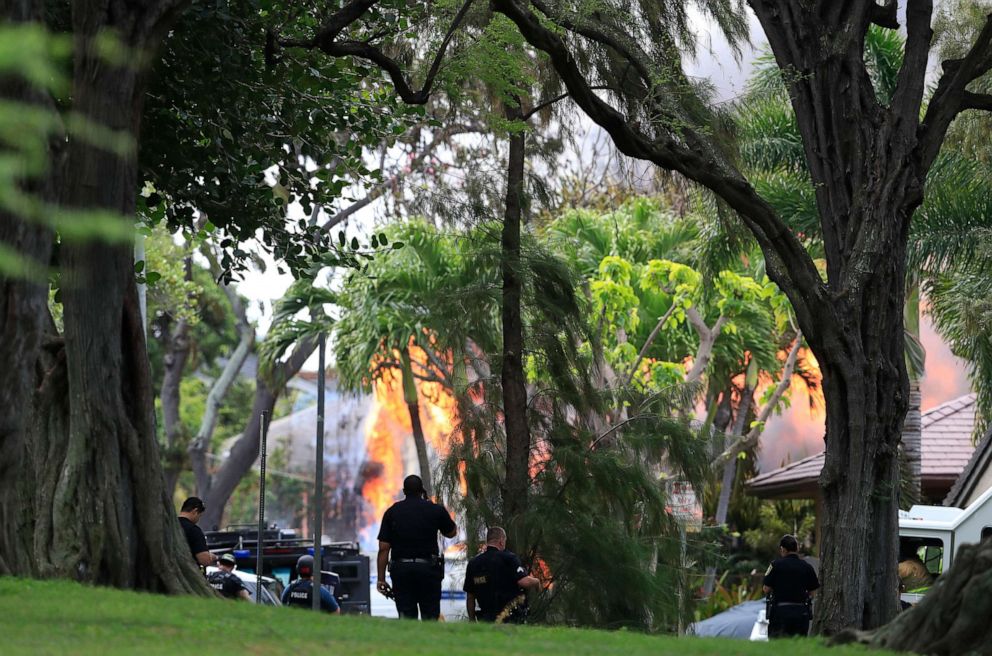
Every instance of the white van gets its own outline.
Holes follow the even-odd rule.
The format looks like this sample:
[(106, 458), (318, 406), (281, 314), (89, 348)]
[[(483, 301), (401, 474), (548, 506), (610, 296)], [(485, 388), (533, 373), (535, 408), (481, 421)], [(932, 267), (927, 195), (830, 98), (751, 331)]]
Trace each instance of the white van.
[[(935, 579), (950, 567), (959, 548), (965, 544), (975, 544), (992, 534), (992, 487), (965, 509), (941, 506), (912, 506), (909, 511), (899, 511), (899, 559), (916, 556), (924, 565), (929, 575)], [(902, 594), (903, 601), (914, 604), (922, 598), (924, 590), (915, 592), (909, 591)]]

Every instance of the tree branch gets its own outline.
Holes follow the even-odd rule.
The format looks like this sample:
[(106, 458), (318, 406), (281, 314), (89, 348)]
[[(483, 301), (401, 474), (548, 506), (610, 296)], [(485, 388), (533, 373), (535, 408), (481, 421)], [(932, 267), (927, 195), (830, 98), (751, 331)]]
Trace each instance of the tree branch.
[(751, 430), (745, 435), (736, 440), (719, 455), (712, 463), (715, 469), (721, 467), (727, 462), (741, 452), (756, 445), (763, 431), (765, 422), (778, 404), (784, 394), (789, 388), (799, 352), (804, 336), (799, 332), (788, 355), (782, 371), (782, 376), (772, 395), (759, 414)]
[[(408, 175), (401, 169), (386, 180), (376, 185), (363, 197), (335, 214), (321, 225), (321, 229), (326, 232), (341, 224), (357, 212), (384, 196), (391, 189), (401, 182)], [(480, 131), (479, 126), (458, 124), (454, 126), (448, 126), (438, 132), (437, 136), (428, 144), (410, 161), (408, 167), (412, 173), (440, 146), (448, 143), (448, 140), (455, 136)]]
[[(904, 58), (898, 74), (896, 89), (892, 98), (891, 106), (895, 114), (904, 124), (906, 129), (917, 130), (919, 123), (919, 115), (925, 89), (928, 58), (933, 35), (931, 24), (933, 9), (933, 0), (910, 0), (906, 9), (907, 34)], [(893, 15), (898, 3), (890, 0)]]
[(713, 327), (709, 328), (695, 307), (689, 307), (686, 311), (686, 318), (700, 337), (700, 342), (693, 363), (693, 367), (686, 376), (685, 383), (693, 383), (700, 379), (709, 363), (715, 341), (719, 335), (722, 328), (729, 319), (723, 315), (719, 316)]
[(959, 112), (969, 108), (964, 105), (967, 93), (966, 88), (969, 83), (992, 69), (992, 14), (989, 14), (983, 28), (966, 56), (960, 59), (947, 60), (942, 63), (943, 73), (928, 107), (920, 129), (919, 144), (917, 148), (924, 166), (928, 169), (936, 158), (950, 125)]
[(440, 70), (446, 51), (455, 32), (460, 26), (468, 12), (473, 0), (466, 0), (455, 16), (436, 53), (420, 90), (414, 90), (411, 84), (406, 78), (400, 64), (380, 49), (368, 42), (354, 41), (336, 41), (337, 36), (347, 27), (358, 20), (371, 7), (379, 0), (356, 0), (334, 14), (330, 20), (310, 40), (284, 39), (276, 39), (280, 47), (295, 47), (307, 49), (318, 49), (332, 57), (343, 57), (352, 56), (365, 59), (375, 64), (389, 76), (397, 94), (406, 104), (423, 105), (429, 99), (435, 79)]
[(828, 293), (813, 262), (800, 242), (740, 174), (706, 152), (681, 146), (672, 136), (667, 134), (652, 138), (635, 129), (625, 116), (595, 94), (562, 37), (551, 29), (520, 0), (492, 0), (492, 7), (513, 21), (529, 43), (547, 54), (574, 101), (589, 117), (609, 134), (620, 151), (629, 156), (650, 161), (666, 169), (677, 171), (710, 189), (736, 210), (751, 230), (765, 255), (770, 276), (784, 289), (805, 326), (814, 327), (830, 320), (820, 311), (815, 319), (811, 309), (829, 307)]
[(962, 102), (962, 110), (971, 109), (987, 111), (992, 111), (992, 94), (984, 94), (974, 93), (966, 91), (963, 95)]
[(639, 352), (633, 365), (626, 376), (625, 385), (630, 385), (637, 372), (640, 363), (643, 359), (664, 325), (674, 312), (679, 305), (679, 298), (673, 298), (672, 304), (662, 317), (658, 321)]
[[(520, 120), (527, 121), (540, 111), (549, 107), (569, 97), (570, 93), (566, 92), (552, 98), (541, 102), (529, 109), (522, 116)], [(589, 87), (593, 90), (601, 90), (616, 91), (613, 87), (603, 85)]]
[(898, 4), (897, 0), (884, 0), (883, 4), (873, 4), (870, 10), (870, 18), (871, 22), (881, 27), (892, 29), (898, 29), (899, 25), (897, 16)]

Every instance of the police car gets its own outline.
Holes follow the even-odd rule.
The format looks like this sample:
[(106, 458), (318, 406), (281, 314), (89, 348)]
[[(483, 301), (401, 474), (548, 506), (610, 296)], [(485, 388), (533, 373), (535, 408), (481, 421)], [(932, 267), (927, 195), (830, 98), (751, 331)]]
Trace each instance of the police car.
[[(277, 579), (270, 577), (262, 576), (262, 605), (278, 606), (282, 605), (280, 600), (281, 590), (281, 584)], [(240, 579), (249, 593), (252, 603), (256, 603), (256, 592), (257, 578), (255, 574), (235, 570), (231, 573)], [(209, 566), (206, 569), (208, 578), (213, 573), (220, 571), (219, 567)]]

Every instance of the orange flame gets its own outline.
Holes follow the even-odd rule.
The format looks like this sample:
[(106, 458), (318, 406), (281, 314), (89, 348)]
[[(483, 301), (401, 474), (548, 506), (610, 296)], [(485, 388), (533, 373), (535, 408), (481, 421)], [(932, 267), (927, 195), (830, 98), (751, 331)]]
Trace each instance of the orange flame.
[[(396, 499), (401, 489), (403, 477), (412, 472), (419, 472), (413, 441), (410, 414), (404, 399), (399, 371), (387, 369), (374, 385), (374, 398), (366, 441), (368, 458), (362, 490), (362, 494), (371, 507), (369, 525), (376, 524), (384, 512)], [(439, 382), (417, 381), (418, 399), (421, 422), (428, 445), (436, 454), (443, 455), (448, 452), (448, 440), (456, 422), (457, 404), (452, 394)], [(423, 350), (411, 344), (411, 357), (417, 371), (427, 364), (427, 357)]]

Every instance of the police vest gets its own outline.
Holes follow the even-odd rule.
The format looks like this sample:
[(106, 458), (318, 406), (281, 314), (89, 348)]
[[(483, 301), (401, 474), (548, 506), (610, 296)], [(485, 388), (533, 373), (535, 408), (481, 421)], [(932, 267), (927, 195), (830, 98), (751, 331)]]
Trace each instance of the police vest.
[[(225, 585), (229, 578), (238, 578), (232, 573), (222, 571), (218, 571), (209, 575), (207, 579), (209, 585), (215, 589), (224, 596), (230, 598), (236, 598), (237, 595), (232, 595), (225, 592)], [(240, 583), (240, 579), (238, 579), (238, 586), (239, 591), (243, 587)]]
[(311, 581), (298, 579), (289, 587), (288, 592), (287, 604), (293, 606), (301, 606), (312, 607), (311, 592), (312, 586)]

